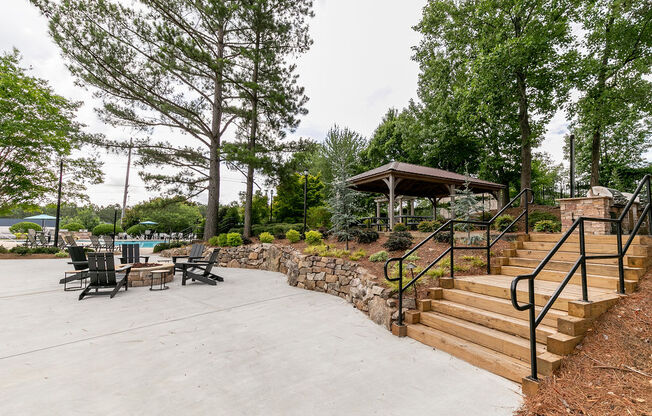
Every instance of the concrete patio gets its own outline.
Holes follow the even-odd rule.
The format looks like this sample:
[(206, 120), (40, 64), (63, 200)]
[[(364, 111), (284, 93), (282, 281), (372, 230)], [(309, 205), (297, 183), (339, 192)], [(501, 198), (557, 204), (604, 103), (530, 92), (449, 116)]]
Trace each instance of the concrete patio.
[(408, 338), (398, 339), (338, 297), (290, 287), (282, 274), (239, 269), (219, 269), (226, 281), (215, 287), (194, 283), (182, 288), (179, 277), (164, 292), (151, 292), (146, 288), (131, 288), (112, 299), (100, 297), (77, 301), (78, 292), (64, 292), (58, 282), (68, 267), (65, 260), (0, 260), (0, 367), (1, 415), (46, 414), (117, 414), (320, 415), (405, 415), (419, 413), (446, 415), (510, 415), (520, 402), (520, 386)]

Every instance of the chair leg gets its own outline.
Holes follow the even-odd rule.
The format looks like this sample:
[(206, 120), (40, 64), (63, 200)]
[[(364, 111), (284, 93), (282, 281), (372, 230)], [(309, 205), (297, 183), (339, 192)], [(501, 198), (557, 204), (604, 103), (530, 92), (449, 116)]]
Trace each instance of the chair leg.
[(78, 300), (82, 300), (85, 296), (91, 290), (91, 286), (89, 284), (80, 294)]

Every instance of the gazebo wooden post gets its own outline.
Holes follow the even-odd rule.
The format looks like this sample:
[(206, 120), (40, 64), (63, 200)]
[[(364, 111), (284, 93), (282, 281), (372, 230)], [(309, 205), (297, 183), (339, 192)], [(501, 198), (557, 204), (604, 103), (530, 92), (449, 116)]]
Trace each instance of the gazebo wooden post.
[(394, 213), (395, 203), (395, 189), (398, 184), (401, 180), (401, 178), (395, 178), (393, 174), (389, 174), (387, 178), (382, 179), (387, 185), (389, 189), (388, 214), (389, 228), (392, 229), (394, 225), (395, 219)]
[(410, 216), (414, 216), (415, 209), (414, 204), (414, 199), (411, 199), (410, 202)]
[(449, 185), (448, 188), (449, 188), (450, 198), (450, 218), (454, 220), (455, 216), (454, 209), (453, 209), (455, 202), (455, 192), (456, 188), (455, 185)]

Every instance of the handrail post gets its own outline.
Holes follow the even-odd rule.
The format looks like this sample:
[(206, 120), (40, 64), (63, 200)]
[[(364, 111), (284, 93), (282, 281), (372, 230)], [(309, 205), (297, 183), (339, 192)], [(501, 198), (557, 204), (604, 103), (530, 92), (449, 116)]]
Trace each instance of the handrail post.
[(529, 221), (529, 217), (528, 213), (529, 209), (528, 210), (529, 201), (529, 197), (527, 189), (525, 191), (524, 197), (525, 195), (525, 233), (528, 234), (529, 234), (529, 224), (528, 226)]
[(581, 259), (581, 277), (582, 295), (582, 299), (584, 302), (588, 302), (587, 274), (586, 271), (586, 260), (585, 237), (584, 233), (585, 229), (584, 224), (584, 219), (580, 217), (579, 230), (580, 253)]
[(487, 274), (491, 274), (491, 264), (490, 266), (491, 259), (490, 232), (490, 226), (488, 222), (487, 224), (487, 229), (486, 233), (487, 233), (486, 239), (487, 255)]
[(530, 337), (530, 339), (531, 378), (534, 380), (538, 379), (537, 361), (536, 342), (536, 330), (535, 305), (534, 282), (533, 278), (528, 278), (529, 304)]
[[(652, 187), (651, 178), (649, 174), (647, 177), (647, 187), (648, 199), (648, 203), (652, 208)], [(652, 235), (652, 210), (651, 208), (648, 212), (648, 235)]]
[(400, 259), (398, 265), (399, 278), (398, 283), (399, 290), (398, 305), (398, 326), (402, 326), (403, 324), (402, 305), (403, 292), (402, 271), (402, 259)]
[(625, 294), (624, 275), (624, 267), (623, 262), (624, 258), (622, 242), (622, 221), (618, 221), (616, 224), (617, 239), (618, 261), (618, 270), (619, 276), (618, 290), (620, 294)]
[(455, 240), (454, 233), (454, 221), (451, 221), (450, 226), (450, 234), (451, 232), (450, 239), (451, 248), (450, 253), (450, 277), (454, 279), (454, 244)]

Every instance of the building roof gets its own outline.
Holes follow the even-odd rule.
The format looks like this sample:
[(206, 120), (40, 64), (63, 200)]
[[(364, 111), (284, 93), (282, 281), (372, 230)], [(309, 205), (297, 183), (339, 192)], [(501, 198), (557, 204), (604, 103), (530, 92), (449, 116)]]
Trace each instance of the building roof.
[(399, 162), (392, 162), (352, 177), (348, 181), (351, 188), (361, 191), (388, 194), (388, 186), (384, 180), (391, 175), (400, 180), (396, 186), (395, 195), (401, 195), (423, 197), (439, 197), (451, 195), (448, 186), (453, 185), (459, 187), (469, 181), (469, 187), (476, 193), (494, 192), (504, 189), (503, 185), (479, 179), (440, 169)]

